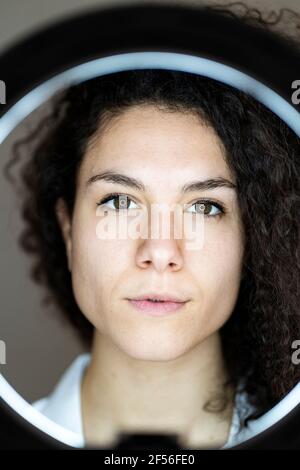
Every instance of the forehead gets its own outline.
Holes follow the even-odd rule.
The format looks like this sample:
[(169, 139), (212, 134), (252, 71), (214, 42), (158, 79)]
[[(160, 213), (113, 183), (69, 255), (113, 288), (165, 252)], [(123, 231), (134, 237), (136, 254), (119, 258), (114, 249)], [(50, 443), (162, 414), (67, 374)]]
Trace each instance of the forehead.
[(231, 175), (225, 159), (225, 149), (215, 130), (194, 113), (170, 110), (151, 105), (137, 105), (127, 109), (118, 116), (108, 120), (103, 128), (96, 133), (90, 141), (82, 163), (80, 173), (83, 178), (89, 176), (96, 170), (103, 170), (112, 166), (117, 168), (135, 172), (146, 169), (148, 177), (158, 178), (158, 172), (167, 176), (182, 174), (189, 175), (194, 172), (199, 172), (208, 177), (213, 176), (217, 173), (227, 178)]

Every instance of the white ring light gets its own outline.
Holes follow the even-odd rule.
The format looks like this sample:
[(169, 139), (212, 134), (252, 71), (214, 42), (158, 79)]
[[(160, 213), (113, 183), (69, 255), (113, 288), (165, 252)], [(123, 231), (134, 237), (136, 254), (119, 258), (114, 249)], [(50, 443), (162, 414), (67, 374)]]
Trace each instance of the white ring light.
[[(0, 145), (18, 124), (59, 90), (102, 75), (136, 69), (165, 69), (192, 73), (208, 77), (232, 86), (250, 95), (262, 103), (280, 118), (300, 137), (300, 114), (282, 97), (262, 83), (246, 74), (230, 66), (208, 59), (187, 54), (164, 52), (131, 52), (92, 60), (69, 69), (48, 80), (31, 91), (21, 99), (7, 111), (0, 120)], [(57, 424), (38, 411), (22, 398), (5, 379), (0, 373), (0, 397), (24, 419), (45, 433), (63, 443), (73, 447), (85, 447), (81, 436)], [(257, 420), (255, 432), (251, 433), (251, 438), (261, 433), (276, 423), (294, 409), (300, 402), (300, 381), (279, 403)]]

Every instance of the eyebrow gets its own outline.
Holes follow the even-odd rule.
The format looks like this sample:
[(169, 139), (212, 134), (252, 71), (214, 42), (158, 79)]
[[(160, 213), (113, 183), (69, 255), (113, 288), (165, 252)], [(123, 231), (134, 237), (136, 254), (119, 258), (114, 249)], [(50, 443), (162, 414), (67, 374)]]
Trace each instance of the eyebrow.
[[(149, 191), (149, 188), (140, 180), (124, 174), (109, 170), (102, 173), (94, 175), (89, 178), (86, 183), (86, 187), (88, 187), (94, 183), (100, 181), (104, 181), (118, 184), (138, 190), (142, 192)], [(220, 176), (218, 177), (211, 178), (204, 180), (196, 180), (185, 184), (181, 189), (181, 193), (185, 193), (193, 191), (208, 190), (217, 188), (224, 187), (232, 189), (236, 188), (236, 185), (227, 179)]]

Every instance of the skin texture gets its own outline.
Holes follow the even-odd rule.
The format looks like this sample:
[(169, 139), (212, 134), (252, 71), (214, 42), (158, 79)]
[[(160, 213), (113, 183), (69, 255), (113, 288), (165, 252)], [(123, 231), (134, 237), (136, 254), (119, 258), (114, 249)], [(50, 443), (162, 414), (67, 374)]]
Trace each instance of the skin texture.
[[(176, 433), (191, 446), (201, 444), (221, 444), (227, 441), (232, 411), (232, 406), (221, 416), (203, 411), (202, 406), (211, 395), (220, 391), (221, 383), (226, 377), (218, 331), (231, 315), (238, 295), (241, 276), (244, 240), (236, 189), (222, 187), (180, 194), (180, 188), (185, 184), (197, 180), (220, 177), (236, 183), (226, 163), (222, 144), (212, 128), (201, 122), (199, 117), (191, 113), (171, 112), (149, 105), (138, 105), (130, 108), (114, 119), (90, 142), (77, 176), (77, 192), (72, 220), (62, 199), (57, 202), (57, 215), (65, 242), (75, 298), (82, 312), (95, 327), (91, 362), (85, 374), (82, 386), (82, 412), (86, 441), (100, 444), (112, 441), (118, 430), (163, 431)], [(151, 239), (133, 238), (100, 240), (96, 234), (97, 223), (105, 216), (96, 214), (97, 203), (111, 192), (126, 194), (133, 201), (131, 207), (140, 211), (154, 204), (179, 204), (191, 208), (188, 217), (197, 217), (194, 204), (201, 198), (212, 199), (225, 207), (226, 213), (219, 217), (204, 217), (204, 244), (197, 250), (187, 249), (187, 238)], [(170, 293), (189, 300), (178, 312), (166, 316), (154, 317), (136, 311), (127, 300), (149, 291)], [(87, 186), (86, 182), (92, 176), (108, 170), (112, 170), (141, 180), (148, 188), (145, 193), (128, 186), (101, 180)], [(115, 215), (113, 200), (105, 204), (109, 217)], [(118, 217), (134, 218), (129, 209)], [(213, 205), (207, 212), (214, 214), (220, 211)]]

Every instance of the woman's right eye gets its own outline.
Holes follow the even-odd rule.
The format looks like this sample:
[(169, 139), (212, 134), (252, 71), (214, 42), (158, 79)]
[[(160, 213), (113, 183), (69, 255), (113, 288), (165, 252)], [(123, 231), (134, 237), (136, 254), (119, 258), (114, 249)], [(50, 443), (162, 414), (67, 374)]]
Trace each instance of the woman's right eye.
[[(103, 199), (96, 205), (101, 206), (107, 206), (116, 211), (123, 210), (131, 209), (134, 207), (130, 207), (130, 203), (132, 202), (135, 204), (133, 200), (126, 195), (120, 194), (111, 194)], [(109, 206), (108, 203), (111, 202), (112, 200), (112, 206)]]

